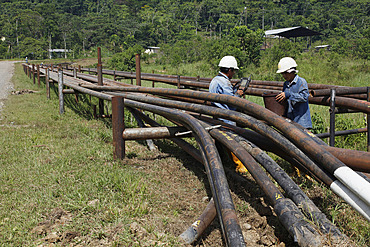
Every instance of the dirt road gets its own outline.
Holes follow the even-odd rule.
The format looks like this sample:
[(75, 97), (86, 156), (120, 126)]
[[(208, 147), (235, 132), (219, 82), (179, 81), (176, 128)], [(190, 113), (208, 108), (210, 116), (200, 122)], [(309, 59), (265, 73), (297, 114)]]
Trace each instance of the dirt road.
[(2, 107), (3, 107), (8, 96), (13, 89), (14, 91), (13, 85), (11, 81), (11, 78), (13, 74), (14, 70), (14, 61), (0, 61), (0, 119), (1, 117), (1, 113)]

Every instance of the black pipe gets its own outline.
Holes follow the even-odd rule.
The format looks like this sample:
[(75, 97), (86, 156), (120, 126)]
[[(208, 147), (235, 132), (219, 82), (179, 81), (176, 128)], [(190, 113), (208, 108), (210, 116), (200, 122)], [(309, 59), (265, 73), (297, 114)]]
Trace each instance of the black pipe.
[[(231, 120), (239, 123), (258, 132), (258, 133), (267, 137), (277, 146), (279, 147), (291, 156), (295, 157), (303, 164), (314, 174), (318, 173), (321, 169), (299, 149), (289, 141), (283, 136), (273, 129), (264, 123), (260, 121), (258, 121), (252, 117), (238, 112), (230, 111), (218, 108), (201, 105), (191, 104), (183, 102), (177, 102), (161, 99), (150, 97), (145, 97), (137, 95), (129, 94), (125, 94), (125, 98), (136, 100), (150, 104), (155, 104), (163, 106), (176, 108), (190, 111), (194, 111), (198, 113), (207, 114), (218, 117), (223, 118), (227, 118)], [(219, 122), (217, 123), (225, 125), (223, 122)], [(116, 93), (113, 95), (121, 95)], [(325, 178), (325, 175), (320, 177)], [(326, 182), (330, 184), (327, 180)], [(242, 131), (243, 129), (239, 130)]]
[(274, 211), (279, 217), (280, 221), (295, 241), (301, 246), (305, 245), (310, 246), (321, 246), (321, 236), (310, 223), (306, 220), (301, 212), (295, 204), (290, 199), (286, 199), (269, 178), (267, 175), (250, 154), (242, 147), (227, 133), (216, 129), (214, 129), (209, 131), (212, 137), (223, 144), (227, 148), (237, 156), (240, 161), (244, 164), (257, 183), (262, 189), (274, 207)]
[(343, 237), (343, 236), (337, 227), (329, 221), (326, 217), (300, 188), (278, 164), (269, 156), (255, 145), (244, 138), (238, 135), (231, 133), (228, 134), (231, 136), (257, 160), (271, 175), (278, 183), (287, 194), (289, 198), (291, 198), (298, 207), (302, 210), (306, 217), (319, 225), (321, 231), (327, 234), (331, 234), (336, 237)]
[(141, 103), (130, 100), (125, 100), (125, 104), (129, 106), (146, 110), (153, 112), (157, 114), (173, 118), (183, 123), (187, 128), (191, 129), (194, 133), (203, 155), (203, 158), (209, 181), (211, 185), (212, 194), (215, 201), (216, 207), (225, 239), (229, 246), (245, 246), (244, 239), (237, 219), (234, 205), (231, 196), (225, 173), (223, 169), (221, 161), (216, 148), (210, 136), (199, 123), (199, 122), (187, 114), (166, 108)]

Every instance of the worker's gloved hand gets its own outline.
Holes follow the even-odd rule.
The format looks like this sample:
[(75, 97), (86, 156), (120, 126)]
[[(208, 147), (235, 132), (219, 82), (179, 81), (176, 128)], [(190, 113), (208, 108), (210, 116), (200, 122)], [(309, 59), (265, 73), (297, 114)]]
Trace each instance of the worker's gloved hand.
[(248, 171), (241, 161), (236, 157), (234, 153), (230, 152), (231, 156), (231, 157), (233, 161), (236, 165), (236, 172), (243, 174), (246, 174)]

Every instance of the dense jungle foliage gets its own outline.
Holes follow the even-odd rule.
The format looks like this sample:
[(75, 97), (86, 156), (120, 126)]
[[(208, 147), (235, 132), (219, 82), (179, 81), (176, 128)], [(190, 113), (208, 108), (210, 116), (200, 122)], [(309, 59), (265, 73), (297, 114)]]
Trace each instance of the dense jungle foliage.
[[(49, 56), (48, 49), (62, 48), (70, 50), (69, 58), (77, 58), (95, 54), (96, 47), (102, 47), (105, 54), (111, 56), (117, 53), (110, 65), (124, 69), (130, 69), (130, 63), (121, 61), (130, 60), (132, 52), (143, 50), (148, 46), (160, 46), (166, 61), (171, 63), (205, 61), (213, 62), (226, 54), (232, 54), (238, 58), (242, 68), (252, 63), (258, 65), (261, 56), (260, 49), (265, 40), (263, 36), (263, 30), (297, 26), (302, 26), (322, 33), (323, 35), (312, 37), (312, 44), (330, 44), (334, 52), (358, 57), (367, 60), (369, 56), (370, 44), (369, 16), (370, 5), (368, 0), (295, 0), (252, 0), (248, 1), (236, 0), (223, 1), (219, 0), (200, 0), (182, 1), (166, 0), (136, 1), (114, 0), (0, 0), (0, 58), (15, 58), (44, 59)], [(307, 47), (308, 37), (299, 38), (299, 45), (288, 42), (284, 46), (301, 50)]]

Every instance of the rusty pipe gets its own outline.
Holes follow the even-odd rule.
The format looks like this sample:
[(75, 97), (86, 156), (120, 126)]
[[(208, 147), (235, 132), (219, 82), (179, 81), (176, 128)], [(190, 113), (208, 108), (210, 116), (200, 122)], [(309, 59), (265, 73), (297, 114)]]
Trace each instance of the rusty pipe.
[(244, 138), (240, 136), (233, 133), (228, 133), (232, 137), (256, 159), (270, 174), (274, 178), (287, 194), (303, 212), (307, 218), (308, 218), (319, 225), (321, 230), (322, 231), (327, 234), (331, 234), (336, 237), (343, 237), (338, 228), (327, 219), (326, 217), (300, 188), (285, 172), (273, 159), (255, 145)]
[[(352, 88), (336, 88), (335, 87), (336, 95), (340, 95), (357, 94), (366, 94), (367, 92), (367, 87), (354, 87)], [(319, 89), (315, 90), (310, 90), (310, 94), (315, 97), (320, 96), (330, 96), (330, 90), (332, 89)]]
[(347, 174), (351, 173), (356, 178), (356, 174), (347, 169), (343, 163), (324, 150), (320, 150), (317, 153), (316, 143), (307, 135), (302, 134), (299, 129), (287, 125), (283, 118), (280, 117), (275, 114), (271, 114), (269, 111), (258, 105), (243, 99), (239, 99), (236, 101), (237, 98), (225, 95), (216, 95), (207, 93), (184, 90), (150, 88), (138, 87), (127, 88), (122, 87), (123, 91), (133, 91), (158, 94), (163, 95), (171, 94), (194, 98), (199, 98), (233, 105), (243, 109), (250, 113), (263, 119), (276, 127), (286, 135), (301, 148), (308, 152), (310, 156), (321, 164), (332, 173), (339, 178), (349, 186), (369, 203), (370, 200), (368, 195), (364, 194), (365, 188), (370, 187), (369, 184), (359, 178), (355, 184), (352, 184), (348, 179), (348, 175), (344, 175), (343, 172), (335, 172), (340, 168), (345, 168)]
[[(335, 131), (334, 135), (337, 136), (347, 135), (352, 134), (365, 133), (367, 132), (367, 128), (359, 128), (357, 129), (346, 130), (340, 131)], [(330, 133), (320, 133), (315, 135), (318, 137), (321, 138), (326, 138), (330, 136)]]
[(125, 102), (128, 106), (142, 109), (154, 112), (154, 113), (178, 120), (194, 132), (197, 141), (203, 153), (205, 166), (210, 184), (215, 186), (211, 186), (212, 194), (216, 204), (216, 208), (220, 221), (226, 242), (231, 246), (245, 246), (244, 239), (236, 215), (235, 208), (233, 204), (226, 178), (218, 152), (210, 136), (196, 120), (188, 115), (175, 110), (141, 103), (130, 100), (125, 100)]
[[(147, 103), (152, 104), (157, 104), (163, 106), (180, 109), (192, 111), (204, 114), (207, 114), (223, 118), (228, 117), (232, 120), (242, 124), (254, 130), (270, 139), (269, 144), (270, 145), (272, 140), (276, 147), (280, 147), (285, 152), (292, 156), (296, 157), (303, 164), (314, 174), (318, 172), (317, 165), (315, 164), (309, 159), (298, 149), (279, 134), (263, 123), (256, 120), (249, 116), (239, 113), (229, 111), (213, 107), (209, 107), (202, 105), (189, 104), (184, 102), (175, 102), (146, 96), (146, 97), (135, 95), (126, 95), (125, 97)], [(369, 166), (370, 159), (368, 158), (370, 154), (365, 152), (361, 153), (348, 151), (348, 154), (340, 154), (340, 160), (345, 159), (347, 165), (352, 166), (351, 164), (356, 164), (352, 167), (364, 166), (363, 167)], [(354, 154), (357, 158), (352, 160), (347, 158), (345, 157), (350, 154)], [(337, 157), (338, 152), (332, 153)], [(327, 144), (324, 148), (328, 148)]]
[(316, 143), (307, 135), (293, 125), (286, 122), (286, 120), (261, 106), (247, 100), (227, 95), (216, 94), (186, 90), (155, 88), (136, 87), (128, 88), (123, 87), (121, 91), (132, 92), (136, 92), (149, 93), (159, 95), (176, 95), (207, 100), (232, 105), (239, 108), (260, 119), (264, 120), (278, 129), (290, 139), (298, 146), (309, 153), (310, 157), (322, 164), (333, 174), (338, 168), (346, 166), (345, 165), (323, 149), (318, 152)]
[[(337, 97), (335, 98), (335, 102), (336, 106), (344, 107), (350, 109), (357, 110), (365, 113), (370, 114), (370, 102), (369, 102), (362, 100), (350, 98), (342, 97)], [(330, 97), (326, 96), (314, 97), (310, 96), (309, 98), (309, 102), (312, 103), (319, 105), (326, 105), (326, 106), (330, 105)]]
[[(186, 152), (194, 158), (194, 159), (203, 164), (203, 160), (201, 155), (198, 149), (197, 149), (192, 145), (185, 141), (179, 138), (174, 138), (168, 137), (169, 141), (170, 140), (179, 146)], [(139, 117), (143, 120), (150, 125), (154, 127), (164, 127), (159, 124), (148, 116), (139, 111), (134, 108), (131, 108), (132, 113), (133, 112)]]
[(296, 205), (288, 199), (284, 198), (282, 194), (275, 186), (268, 176), (249, 153), (227, 133), (216, 129), (215, 130), (209, 130), (212, 137), (219, 141), (238, 157), (240, 161), (244, 164), (257, 183), (262, 189), (274, 207), (274, 210), (279, 217), (280, 221), (289, 233), (299, 245), (307, 244), (310, 246), (317, 246), (321, 245), (320, 235), (311, 224), (306, 221), (303, 215)]
[[(177, 134), (188, 131), (186, 128), (182, 127), (153, 127), (151, 128), (130, 128), (125, 130), (122, 135), (125, 140), (135, 140), (154, 139), (171, 138), (175, 138)], [(181, 135), (181, 137), (191, 137), (191, 134)]]
[[(357, 211), (365, 218), (370, 222), (370, 207), (354, 193), (346, 187), (338, 180), (333, 176), (325, 171), (320, 167), (314, 164), (314, 168), (309, 170), (325, 184), (336, 194), (343, 199)], [(271, 141), (265, 138), (257, 133), (253, 131), (230, 125), (226, 124), (222, 127), (229, 129), (256, 144), (262, 149), (269, 151), (271, 151), (289, 161), (293, 160), (293, 161), (299, 165), (302, 165), (296, 161), (301, 157), (288, 154), (290, 152), (282, 152), (275, 148), (271, 145)], [(203, 116), (199, 118), (212, 124), (217, 124), (221, 121)], [(305, 163), (307, 169), (312, 167), (307, 165)]]
[(182, 233), (179, 237), (188, 244), (192, 244), (205, 230), (212, 222), (213, 220), (216, 216), (216, 209), (213, 198), (211, 198), (211, 199), (207, 206), (203, 212), (187, 230)]
[[(284, 144), (284, 139), (277, 139), (279, 140), (277, 144), (279, 145), (289, 153), (295, 157), (302, 162), (314, 175), (319, 177), (322, 180), (330, 187), (334, 187), (335, 193), (344, 199), (353, 207), (362, 214), (365, 218), (369, 218), (368, 206), (364, 205), (358, 198), (349, 191), (345, 189), (342, 183), (341, 183), (329, 174), (326, 173), (322, 168), (318, 166), (309, 159), (298, 149), (294, 147), (288, 142)], [(222, 111), (223, 109), (216, 108), (214, 111)], [(271, 141), (267, 144), (271, 146)], [(335, 187), (340, 185), (340, 188)], [(150, 97), (144, 97), (147, 99)], [(151, 103), (155, 103), (152, 100)], [(184, 102), (182, 105), (185, 106)], [(240, 112), (238, 115), (241, 116)], [(351, 196), (346, 196), (349, 194)], [(247, 131), (242, 129), (240, 130)], [(166, 105), (167, 107), (170, 105)], [(213, 111), (213, 115), (215, 115)]]

